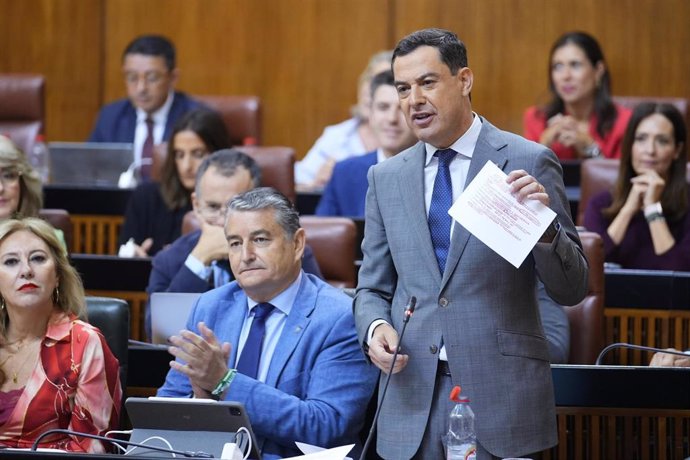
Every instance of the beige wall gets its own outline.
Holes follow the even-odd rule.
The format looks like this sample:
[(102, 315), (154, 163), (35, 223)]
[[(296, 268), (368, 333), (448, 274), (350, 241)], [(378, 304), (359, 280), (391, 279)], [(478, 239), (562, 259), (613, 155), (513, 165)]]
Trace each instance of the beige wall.
[(87, 137), (100, 105), (125, 94), (120, 71), (120, 55), (127, 42), (138, 33), (162, 33), (176, 42), (181, 76), (178, 87), (193, 94), (259, 94), (264, 104), (264, 144), (294, 146), (301, 157), (326, 125), (346, 119), (355, 100), (356, 79), (372, 52), (393, 47), (400, 36), (422, 27), (436, 26), (455, 30), (468, 45), (470, 65), (475, 74), (474, 108), (502, 128), (520, 132), (523, 109), (546, 98), (546, 57), (552, 41), (565, 30), (582, 29), (599, 38), (611, 67), (615, 94), (690, 97), (690, 2), (681, 0), (358, 0), (0, 0), (0, 44), (0, 72), (37, 72), (47, 75), (47, 135), (50, 140), (79, 140)]

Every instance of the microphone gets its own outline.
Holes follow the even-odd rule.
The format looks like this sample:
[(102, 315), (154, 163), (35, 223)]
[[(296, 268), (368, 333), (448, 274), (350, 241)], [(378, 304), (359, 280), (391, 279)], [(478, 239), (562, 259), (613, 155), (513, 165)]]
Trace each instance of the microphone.
[(360, 456), (358, 460), (364, 460), (368, 449), (373, 439), (376, 428), (377, 421), (379, 416), (383, 401), (385, 397), (389, 383), (393, 374), (393, 369), (399, 352), (401, 348), (402, 340), (409, 320), (414, 312), (417, 300), (415, 296), (411, 296), (408, 304), (405, 309), (403, 319), (403, 324), (398, 343), (393, 355), (393, 359), (386, 380), (381, 397), (374, 416), (370, 430)]
[(682, 356), (690, 359), (690, 354), (684, 352), (678, 351), (669, 350), (658, 348), (625, 343), (614, 343), (605, 347), (600, 353), (595, 361), (595, 365), (599, 365), (604, 356), (610, 351), (617, 348), (624, 348), (645, 351), (652, 352), (656, 352)]
[(114, 444), (122, 444), (151, 450), (179, 455), (189, 458), (213, 458), (213, 455), (203, 452), (182, 451), (154, 446), (116, 439), (114, 439), (103, 436), (86, 433), (65, 429), (50, 429), (40, 434), (32, 444), (31, 451), (36, 451), (38, 448), (40, 440), (51, 434), (58, 433), (100, 440)]

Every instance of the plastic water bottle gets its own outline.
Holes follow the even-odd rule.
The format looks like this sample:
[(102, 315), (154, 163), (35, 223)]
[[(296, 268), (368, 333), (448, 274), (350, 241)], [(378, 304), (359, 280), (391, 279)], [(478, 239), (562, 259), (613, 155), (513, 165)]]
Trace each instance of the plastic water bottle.
[(450, 414), (449, 421), (449, 430), (446, 437), (447, 445), (447, 453), (446, 458), (449, 460), (476, 460), (476, 435), (474, 423), (474, 414), (469, 404), (470, 400), (464, 396), (460, 396), (461, 390), (461, 386), (455, 386), (451, 392), (450, 399), (456, 403)]
[(34, 168), (44, 184), (48, 183), (50, 175), (50, 160), (48, 148), (44, 141), (44, 136), (40, 134), (36, 136), (36, 140), (29, 156), (29, 161), (33, 168)]

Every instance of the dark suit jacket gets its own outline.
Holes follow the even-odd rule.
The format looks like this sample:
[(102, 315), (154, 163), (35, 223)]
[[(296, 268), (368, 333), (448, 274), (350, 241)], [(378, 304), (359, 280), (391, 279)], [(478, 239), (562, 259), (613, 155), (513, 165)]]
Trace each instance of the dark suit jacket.
[[(147, 292), (149, 296), (155, 292), (195, 292), (202, 293), (208, 291), (214, 287), (206, 280), (200, 278), (185, 266), (184, 262), (198, 242), (201, 234), (201, 229), (182, 236), (165, 249), (157, 254), (153, 259)], [(311, 249), (307, 244), (303, 256), (302, 267), (305, 272), (313, 274), (323, 279), (315, 257)], [(145, 327), (147, 336), (151, 338), (151, 320), (149, 303), (147, 302), (145, 314)], [(231, 275), (231, 281), (235, 278)]]
[(375, 151), (367, 154), (346, 159), (336, 163), (330, 180), (326, 186), (315, 212), (316, 215), (333, 216), (364, 217), (365, 211), (366, 192), (368, 188), (367, 173), (370, 167), (377, 163), (377, 152)]
[[(89, 142), (133, 142), (136, 124), (136, 110), (129, 100), (125, 98), (113, 102), (103, 107), (100, 112), (95, 126), (89, 138)], [(173, 126), (178, 119), (187, 112), (201, 106), (201, 104), (181, 92), (175, 92), (173, 100), (168, 116), (164, 133), (163, 140), (168, 141)]]
[(128, 202), (123, 225), (120, 231), (119, 244), (125, 244), (129, 238), (133, 238), (136, 244), (140, 244), (148, 237), (153, 237), (153, 245), (148, 254), (154, 256), (165, 246), (173, 242), (180, 237), (183, 218), (186, 213), (192, 209), (191, 204), (183, 208), (170, 210), (165, 203), (161, 194), (159, 182), (147, 182), (138, 186), (133, 192)]

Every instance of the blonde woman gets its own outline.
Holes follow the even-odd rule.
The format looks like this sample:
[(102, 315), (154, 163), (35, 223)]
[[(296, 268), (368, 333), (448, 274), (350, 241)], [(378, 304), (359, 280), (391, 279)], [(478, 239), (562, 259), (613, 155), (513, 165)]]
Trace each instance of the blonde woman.
[(40, 178), (29, 163), (25, 154), (6, 136), (0, 135), (0, 220), (15, 216), (30, 217), (36, 217), (42, 206), (42, 186)]
[[(118, 363), (98, 330), (85, 322), (85, 295), (79, 275), (69, 263), (64, 249), (51, 226), (39, 218), (9, 219), (0, 222), (0, 446), (28, 448), (42, 432), (58, 428), (102, 435), (116, 427), (119, 420), (122, 395)], [(79, 452), (105, 452), (101, 441), (55, 433), (42, 439), (40, 447)]]

